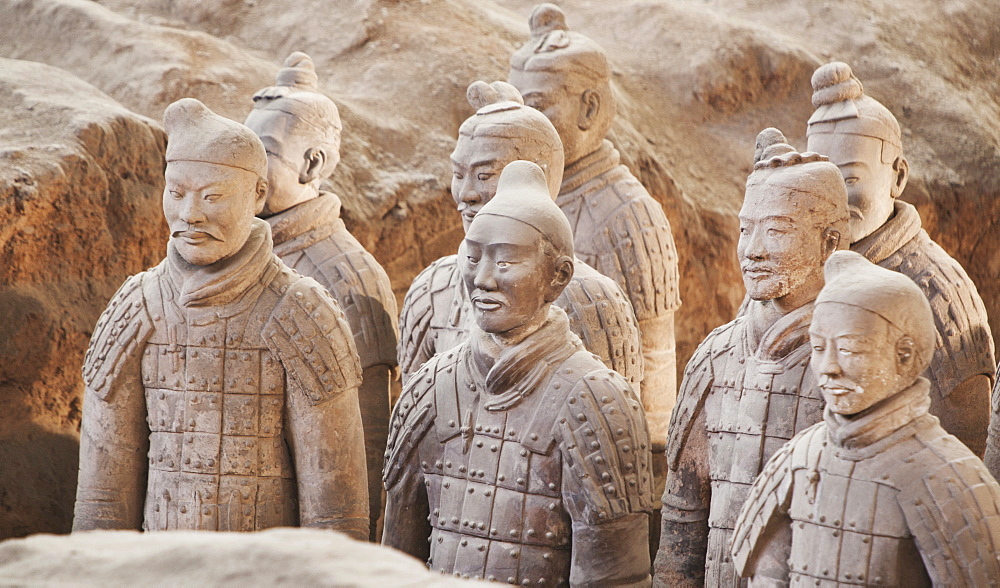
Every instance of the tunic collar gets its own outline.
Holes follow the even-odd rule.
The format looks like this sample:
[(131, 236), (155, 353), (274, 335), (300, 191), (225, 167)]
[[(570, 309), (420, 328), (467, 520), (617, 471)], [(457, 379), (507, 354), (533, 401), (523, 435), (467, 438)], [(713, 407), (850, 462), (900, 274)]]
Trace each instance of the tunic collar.
[(927, 379), (920, 377), (911, 386), (871, 407), (859, 414), (849, 418), (834, 413), (827, 407), (824, 411), (824, 419), (828, 432), (828, 436), (838, 450), (837, 454), (848, 459), (863, 459), (871, 456), (908, 435), (910, 424), (927, 415), (930, 404), (930, 385)]
[(560, 194), (556, 201), (557, 205), (562, 206), (576, 195), (570, 194), (590, 181), (608, 172), (620, 164), (620, 154), (609, 140), (604, 140), (597, 150), (573, 163), (565, 167), (563, 180), (560, 189)]
[(850, 249), (864, 256), (873, 263), (879, 264), (900, 249), (917, 236), (921, 229), (921, 220), (918, 212), (915, 207), (910, 204), (897, 199), (894, 204), (894, 212), (887, 222), (870, 235), (851, 245)]
[(318, 196), (265, 219), (272, 229), (275, 254), (281, 257), (300, 251), (346, 227), (340, 217), (341, 201), (337, 195), (327, 192), (321, 192)]

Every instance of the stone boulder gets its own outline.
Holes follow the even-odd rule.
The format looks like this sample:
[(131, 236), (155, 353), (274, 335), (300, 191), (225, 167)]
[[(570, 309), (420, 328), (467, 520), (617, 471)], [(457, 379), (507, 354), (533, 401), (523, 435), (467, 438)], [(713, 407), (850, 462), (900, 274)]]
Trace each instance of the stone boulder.
[(254, 533), (214, 533), (187, 531), (144, 533), (132, 531), (95, 531), (62, 536), (42, 534), (0, 543), (0, 576), (5, 584), (24, 585), (123, 586), (217, 586), (221, 587), (266, 586), (330, 586), (347, 587), (392, 586), (474, 587), (485, 583), (454, 579), (427, 570), (423, 563), (394, 549), (353, 540), (338, 532), (309, 529), (280, 528)]
[(42, 531), (70, 531), (75, 490), (82, 385), (81, 370), (84, 353), (97, 318), (124, 278), (157, 263), (165, 249), (166, 228), (160, 210), (165, 136), (158, 124), (128, 110), (92, 86), (62, 70), (36, 62), (0, 59), (0, 166), (0, 398), (0, 538)]

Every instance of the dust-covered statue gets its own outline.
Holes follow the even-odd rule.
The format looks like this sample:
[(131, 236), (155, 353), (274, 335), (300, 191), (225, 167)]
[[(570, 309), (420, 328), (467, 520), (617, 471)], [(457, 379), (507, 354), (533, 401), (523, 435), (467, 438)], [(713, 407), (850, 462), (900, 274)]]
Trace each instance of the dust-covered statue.
[(509, 80), (521, 93), (527, 105), (537, 108), (551, 120), (563, 142), (566, 166), (556, 202), (570, 220), (577, 257), (619, 283), (631, 302), (641, 331), (644, 372), (641, 394), (659, 464), (666, 439), (667, 429), (677, 390), (674, 326), (674, 314), (680, 305), (678, 259), (670, 227), (662, 207), (620, 161), (619, 153), (606, 138), (615, 116), (615, 101), (611, 83), (611, 69), (603, 49), (588, 37), (568, 29), (563, 12), (551, 3), (536, 6), (529, 20), (531, 39), (512, 55)]
[(371, 539), (376, 539), (376, 524), (381, 512), (381, 474), (388, 429), (390, 387), (396, 378), (397, 308), (389, 277), (373, 256), (351, 234), (340, 217), (341, 201), (337, 195), (322, 189), (321, 183), (332, 175), (340, 159), (341, 122), (336, 104), (318, 90), (313, 62), (306, 53), (296, 52), (291, 54), (278, 74), (275, 86), (262, 89), (253, 96), (254, 107), (243, 123), (256, 133), (265, 146), (268, 162), (268, 195), (261, 214), (271, 227), (275, 253), (287, 266), (321, 283), (339, 304), (350, 327), (361, 362), (362, 380), (359, 393), (368, 469)]
[(393, 414), (385, 473), (387, 500), (383, 543), (427, 561), (430, 568), (444, 573), (522, 585), (640, 585), (649, 582), (648, 513), (652, 505), (650, 448), (644, 414), (627, 381), (590, 353), (570, 330), (566, 312), (552, 304), (573, 274), (573, 237), (568, 221), (550, 198), (545, 174), (534, 162), (514, 161), (501, 172), (495, 197), (482, 207), (471, 222), (462, 247), (461, 269), (476, 321), (466, 342), (429, 360), (407, 383)]
[(925, 293), (907, 276), (876, 266), (854, 251), (835, 252), (826, 265), (826, 284), (817, 298), (810, 328), (811, 364), (826, 403), (822, 422), (802, 432), (774, 455), (754, 485), (737, 522), (732, 549), (738, 572), (750, 578), (749, 586), (825, 585), (920, 586), (990, 586), (1000, 582), (1000, 487), (974, 453), (940, 426), (938, 418), (930, 414), (930, 382), (921, 375), (935, 358), (936, 338), (934, 315)]
[[(505, 82), (486, 83), (479, 80), (470, 85), (466, 96), (476, 112), (461, 125), (456, 147), (451, 156), (453, 171), (451, 189), (466, 231), (479, 210), (494, 197), (500, 172), (514, 160), (532, 161), (541, 167), (546, 175), (551, 200), (557, 194), (563, 170), (563, 150), (558, 134), (548, 119), (536, 110), (525, 106), (517, 90)], [(571, 331), (580, 337), (587, 349), (599, 356), (606, 365), (622, 374), (638, 393), (643, 374), (640, 332), (629, 301), (616, 282), (577, 259), (572, 279), (553, 304), (567, 312)], [(405, 381), (435, 354), (452, 348), (465, 340), (474, 321), (471, 303), (462, 281), (458, 255), (450, 255), (437, 260), (415, 278), (403, 303), (399, 359)]]
[(662, 586), (730, 586), (737, 580), (729, 549), (734, 523), (753, 483), (769, 457), (797, 433), (821, 420), (823, 401), (808, 365), (810, 351), (808, 333), (815, 299), (823, 285), (823, 264), (836, 249), (847, 247), (848, 213), (846, 188), (837, 167), (816, 153), (796, 153), (787, 143), (769, 143), (782, 137), (770, 128), (761, 134), (761, 155), (747, 181), (744, 202), (739, 214), (740, 226), (737, 254), (750, 301), (741, 317), (714, 330), (698, 347), (686, 368), (670, 428), (667, 450), (668, 472), (663, 496), (660, 543), (654, 566), (654, 584)]
[(339, 530), (361, 540), (368, 537), (368, 510), (363, 432), (357, 394), (362, 374), (354, 342), (342, 312), (323, 287), (289, 269), (273, 254), (270, 226), (255, 217), (265, 204), (268, 192), (266, 148), (250, 129), (214, 114), (199, 101), (188, 98), (169, 105), (163, 121), (168, 136), (163, 209), (171, 235), (166, 259), (154, 268), (129, 278), (111, 301), (94, 330), (83, 371), (85, 386), (74, 530), (110, 529), (251, 531), (279, 526), (304, 526)]
[[(864, 94), (862, 86), (847, 64), (835, 61), (818, 68), (812, 78), (814, 112), (808, 123), (808, 149), (828, 156), (840, 169), (847, 184), (851, 217), (851, 249), (882, 267), (903, 273), (917, 284), (929, 300), (938, 334), (934, 358), (926, 375), (931, 385), (931, 412), (941, 420), (941, 425), (981, 457), (985, 451), (989, 418), (991, 382), (996, 368), (993, 342), (985, 307), (976, 287), (963, 268), (922, 230), (920, 217), (914, 206), (899, 199), (908, 180), (908, 163), (903, 155), (900, 126), (888, 108)], [(1000, 436), (996, 437), (992, 472), (1000, 474)]]

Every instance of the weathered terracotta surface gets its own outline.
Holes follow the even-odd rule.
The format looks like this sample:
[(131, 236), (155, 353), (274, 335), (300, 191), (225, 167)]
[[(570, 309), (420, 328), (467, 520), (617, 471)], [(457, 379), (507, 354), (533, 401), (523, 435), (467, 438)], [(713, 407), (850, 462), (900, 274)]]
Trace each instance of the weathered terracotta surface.
[(357, 391), (361, 381), (361, 368), (351, 333), (338, 305), (318, 282), (293, 272), (273, 254), (269, 225), (257, 218), (268, 196), (268, 163), (263, 143), (249, 128), (213, 113), (198, 100), (185, 98), (169, 106), (163, 116), (168, 137), (163, 210), (171, 235), (166, 259), (152, 269), (130, 277), (112, 299), (96, 326), (82, 369), (85, 386), (81, 431), (80, 466), (73, 531), (97, 529), (247, 531), (295, 525), (339, 530), (361, 539), (369, 536), (364, 440)]
[[(772, 125), (784, 129), (795, 146), (805, 146), (805, 123), (812, 114), (810, 76), (819, 65), (834, 59), (850, 62), (869, 95), (884, 103), (901, 123), (911, 174), (902, 198), (916, 205), (928, 234), (968, 270), (995, 322), (1000, 320), (998, 226), (968, 220), (997, 216), (1000, 176), (989, 171), (1000, 166), (996, 29), (1000, 26), (1000, 13), (983, 2), (917, 0), (901, 10), (897, 1), (846, 0), (834, 6), (821, 0), (673, 2), (564, 0), (568, 25), (598, 42), (610, 55), (619, 113), (609, 135), (629, 168), (664, 208), (673, 228), (680, 262), (682, 301), (675, 328), (680, 366), (709, 331), (731, 318), (744, 294), (735, 258), (736, 218), (750, 164), (749, 141), (759, 129)], [(282, 60), (293, 50), (309, 51), (322, 74), (319, 87), (337, 101), (344, 124), (343, 159), (328, 187), (343, 199), (342, 217), (350, 230), (387, 270), (400, 301), (414, 276), (434, 259), (453, 253), (463, 234), (449, 193), (448, 161), (460, 123), (472, 113), (465, 98), (466, 87), (475, 79), (506, 79), (510, 55), (530, 38), (526, 20), (537, 0), (392, 2), (387, 0), (265, 2), (134, 0), (13, 0), (0, 5), (5, 34), (0, 36), (0, 55), (58, 66), (94, 85), (131, 110), (157, 120), (171, 101), (192, 95), (233, 120), (243, 120), (248, 110), (247, 96), (272, 83)], [(144, 226), (130, 220), (134, 233), (122, 246), (145, 243), (149, 257), (106, 268), (114, 273), (91, 299), (87, 319), (67, 326), (67, 352), (48, 356), (66, 380), (50, 387), (34, 377), (38, 421), (57, 428), (68, 400), (83, 393), (76, 375), (93, 320), (124, 277), (153, 264), (162, 254), (166, 233), (155, 213)], [(79, 262), (92, 256), (58, 248), (69, 274), (106, 271)], [(163, 164), (129, 166), (137, 176), (157, 177)], [(44, 460), (28, 460), (18, 475), (30, 476)], [(83, 178), (85, 169), (63, 166), (68, 178)], [(49, 308), (64, 308), (62, 295), (44, 299)], [(10, 512), (22, 512), (23, 502), (9, 498)], [(34, 365), (26, 361), (18, 374), (32, 374)], [(45, 244), (69, 248), (66, 240)]]
[(405, 587), (486, 585), (441, 576), (427, 570), (423, 564), (396, 551), (350, 539), (341, 534), (311, 529), (290, 529), (284, 528), (252, 533), (208, 533), (185, 531), (152, 534), (129, 531), (98, 531), (61, 536), (41, 534), (27, 538), (4, 542), (0, 547), (0, 575), (6, 582), (18, 585), (70, 585), (81, 586), (132, 585), (151, 586), (206, 585), (238, 588), (246, 585), (290, 586), (328, 586), (363, 587), (386, 585)]
[[(558, 133), (549, 120), (535, 109), (525, 106), (518, 90), (504, 82), (485, 83), (477, 80), (468, 89), (469, 102), (478, 109), (460, 128), (456, 147), (450, 157), (453, 169), (452, 194), (466, 230), (479, 210), (494, 197), (500, 173), (511, 161), (524, 160), (538, 164), (545, 173), (550, 197), (555, 199), (561, 183), (563, 166), (563, 149)], [(409, 289), (402, 308), (399, 359), (405, 382), (436, 353), (448, 350), (465, 340), (474, 322), (472, 305), (461, 278), (460, 254), (447, 256), (437, 260), (415, 278)], [(627, 379), (638, 394), (643, 372), (640, 332), (631, 304), (617, 283), (575, 258), (573, 279), (553, 303), (568, 313), (571, 331), (581, 338), (586, 348)]]
[(990, 394), (995, 367), (994, 344), (985, 308), (976, 286), (961, 266), (922, 230), (920, 216), (912, 205), (900, 200), (909, 178), (909, 169), (898, 121), (881, 103), (865, 95), (861, 83), (846, 63), (834, 62), (818, 68), (812, 77), (814, 113), (809, 120), (808, 149), (828, 155), (841, 170), (848, 188), (851, 217), (851, 248), (882, 267), (903, 273), (919, 285), (929, 300), (938, 334), (938, 343), (927, 373), (931, 388), (931, 413), (941, 419), (942, 426), (980, 456), (984, 454), (990, 411)]
[(766, 460), (795, 434), (821, 420), (823, 404), (808, 364), (810, 350), (808, 331), (815, 299), (823, 285), (823, 264), (836, 249), (847, 247), (848, 218), (847, 191), (838, 169), (823, 156), (811, 152), (799, 153), (780, 141), (782, 134), (769, 128), (758, 136), (759, 156), (747, 181), (745, 201), (740, 213), (740, 236), (736, 247), (749, 299), (743, 315), (711, 332), (687, 365), (671, 422), (667, 450), (668, 473), (662, 499), (662, 523), (659, 549), (654, 563), (654, 583), (661, 586), (732, 586), (736, 576), (729, 550), (736, 518)]
[(383, 454), (387, 438), (391, 390), (396, 382), (397, 305), (388, 276), (372, 255), (351, 234), (340, 217), (341, 200), (335, 193), (321, 191), (321, 184), (333, 174), (340, 160), (341, 122), (336, 105), (316, 88), (318, 79), (311, 58), (304, 53), (296, 52), (288, 57), (273, 86), (258, 91), (253, 97), (254, 107), (244, 123), (262, 139), (268, 154), (268, 196), (261, 215), (270, 224), (276, 253), (284, 263), (301, 274), (315, 279), (331, 294), (344, 312), (361, 360), (362, 378), (359, 394), (367, 461), (370, 519), (370, 539), (376, 541), (381, 508)]
[(45, 531), (69, 532), (72, 521), (72, 506), (76, 483), (82, 381), (79, 376), (87, 341), (101, 311), (125, 276), (153, 265), (162, 255), (164, 226), (160, 204), (165, 136), (158, 123), (129, 111), (102, 92), (63, 70), (37, 63), (0, 59), (0, 96), (5, 106), (0, 115), (0, 414), (0, 538)]
[(834, 582), (850, 585), (939, 586), (987, 586), (1000, 579), (1000, 486), (973, 452), (943, 428), (929, 410), (933, 402), (930, 382), (921, 375), (937, 356), (935, 317), (925, 291), (906, 276), (875, 265), (856, 252), (837, 252), (826, 262), (826, 285), (817, 298), (809, 331), (812, 367), (826, 403), (823, 421), (796, 436), (773, 456), (755, 483), (737, 522), (732, 550), (737, 571), (753, 586)]
[(644, 375), (641, 396), (657, 454), (665, 447), (669, 417), (676, 399), (676, 350), (674, 334), (674, 313), (680, 305), (678, 258), (671, 229), (662, 208), (620, 161), (620, 155), (606, 138), (617, 111), (611, 81), (611, 67), (603, 49), (586, 36), (569, 29), (564, 12), (554, 4), (536, 5), (529, 19), (530, 40), (511, 56), (510, 82), (524, 95), (527, 104), (547, 115), (559, 133), (565, 150), (565, 171), (557, 202), (573, 226), (577, 257), (613, 279), (623, 288), (635, 311), (641, 333)]
[(573, 276), (573, 236), (567, 219), (550, 198), (544, 172), (534, 162), (514, 161), (502, 171), (495, 197), (483, 206), (472, 222), (462, 246), (461, 273), (470, 297), (476, 324), (465, 343), (430, 360), (408, 381), (393, 415), (385, 472), (387, 502), (383, 543), (420, 558), (443, 573), (520, 585), (602, 585), (649, 582), (648, 515), (653, 503), (650, 444), (643, 411), (627, 381), (590, 353), (570, 330), (565, 312), (552, 304)]

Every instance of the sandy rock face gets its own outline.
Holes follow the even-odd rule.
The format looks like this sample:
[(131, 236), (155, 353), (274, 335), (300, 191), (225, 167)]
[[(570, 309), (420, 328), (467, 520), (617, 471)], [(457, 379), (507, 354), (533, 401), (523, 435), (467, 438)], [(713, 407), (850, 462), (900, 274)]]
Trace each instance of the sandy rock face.
[(165, 137), (157, 123), (129, 111), (93, 87), (62, 70), (34, 62), (0, 59), (0, 99), (6, 107), (0, 113), (0, 328), (0, 472), (0, 537), (43, 531), (69, 531), (76, 477), (77, 431), (83, 387), (79, 370), (92, 328), (107, 301), (126, 276), (156, 263), (162, 254), (166, 230), (159, 210)]
[(145, 534), (131, 531), (96, 531), (63, 536), (39, 534), (32, 537), (4, 542), (0, 547), (0, 575), (6, 583), (93, 586), (119, 585), (126, 586), (278, 586), (473, 586), (486, 584), (448, 578), (428, 571), (421, 562), (392, 549), (352, 540), (339, 532), (282, 528), (255, 533), (216, 533), (184, 531)]

